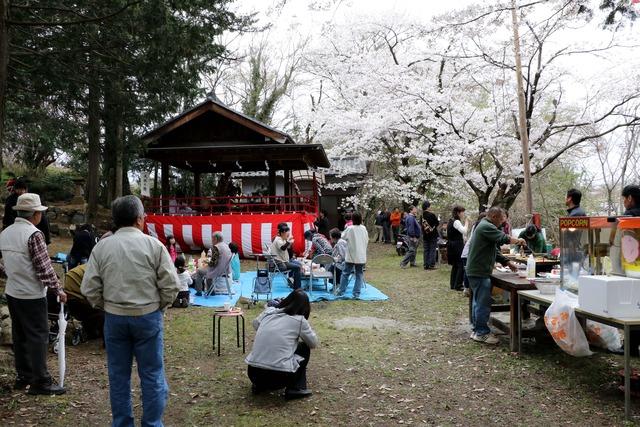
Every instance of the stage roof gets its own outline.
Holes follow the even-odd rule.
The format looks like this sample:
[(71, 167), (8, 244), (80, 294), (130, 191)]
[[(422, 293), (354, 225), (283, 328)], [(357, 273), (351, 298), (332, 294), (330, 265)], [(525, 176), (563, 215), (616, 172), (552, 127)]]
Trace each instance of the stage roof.
[(229, 108), (215, 98), (208, 97), (205, 101), (166, 122), (142, 137), (148, 145), (145, 157), (162, 162), (178, 168), (202, 173), (255, 171), (291, 169), (327, 168), (331, 165), (321, 144), (295, 144), (291, 137), (287, 134)]

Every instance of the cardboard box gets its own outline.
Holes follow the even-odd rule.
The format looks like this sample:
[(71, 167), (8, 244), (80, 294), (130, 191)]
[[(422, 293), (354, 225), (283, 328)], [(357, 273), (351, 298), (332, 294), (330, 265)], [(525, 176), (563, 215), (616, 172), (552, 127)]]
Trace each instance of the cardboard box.
[(640, 279), (636, 279), (618, 276), (581, 276), (579, 279), (579, 289), (578, 293), (580, 309), (596, 314), (608, 317), (627, 318), (640, 318)]

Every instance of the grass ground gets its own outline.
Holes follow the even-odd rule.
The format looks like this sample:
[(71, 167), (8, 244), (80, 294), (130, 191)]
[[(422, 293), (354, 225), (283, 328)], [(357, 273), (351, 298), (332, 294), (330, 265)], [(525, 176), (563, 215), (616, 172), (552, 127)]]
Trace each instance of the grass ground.
[[(164, 423), (169, 426), (196, 425), (252, 426), (337, 425), (387, 426), (401, 424), (456, 425), (623, 425), (623, 398), (617, 390), (616, 373), (622, 363), (621, 357), (602, 353), (579, 359), (565, 355), (553, 345), (526, 346), (522, 357), (510, 354), (506, 340), (499, 346), (489, 347), (471, 341), (465, 320), (467, 301), (460, 293), (448, 290), (448, 267), (426, 272), (420, 268), (401, 270), (398, 265), (399, 260), (390, 247), (372, 244), (366, 278), (390, 297), (387, 302), (357, 302), (345, 301), (313, 304), (310, 321), (322, 341), (319, 349), (313, 351), (309, 369), (309, 384), (315, 395), (304, 401), (286, 402), (276, 394), (251, 396), (243, 355), (235, 346), (231, 323), (223, 326), (223, 354), (218, 358), (211, 349), (211, 311), (203, 308), (167, 311), (165, 347), (166, 369), (171, 392)], [(0, 377), (0, 425), (108, 425), (110, 418), (105, 353), (96, 341), (68, 348), (67, 394), (59, 397), (33, 397), (10, 391), (13, 372), (5, 370)], [(367, 324), (365, 317), (383, 319), (376, 328), (352, 328), (343, 326)], [(140, 413), (138, 381), (134, 374), (135, 411), (139, 420)], [(247, 314), (248, 323), (259, 314), (260, 308), (252, 308)], [(55, 359), (52, 355), (49, 368), (56, 374)], [(248, 328), (248, 351), (254, 333)]]

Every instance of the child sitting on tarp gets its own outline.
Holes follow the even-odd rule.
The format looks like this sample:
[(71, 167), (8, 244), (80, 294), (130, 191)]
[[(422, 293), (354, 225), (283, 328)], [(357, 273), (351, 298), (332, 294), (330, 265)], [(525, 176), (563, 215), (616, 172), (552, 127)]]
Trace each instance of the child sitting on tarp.
[(232, 258), (230, 264), (232, 275), (232, 281), (237, 282), (240, 280), (241, 268), (239, 256), (239, 248), (237, 244), (233, 242), (229, 242), (229, 248), (232, 254)]
[(186, 262), (184, 257), (181, 255), (175, 259), (174, 265), (176, 269), (178, 276), (180, 285), (179, 287), (179, 291), (173, 305), (174, 308), (184, 308), (188, 307), (189, 303), (189, 287), (193, 282), (192, 278), (188, 271), (186, 271)]

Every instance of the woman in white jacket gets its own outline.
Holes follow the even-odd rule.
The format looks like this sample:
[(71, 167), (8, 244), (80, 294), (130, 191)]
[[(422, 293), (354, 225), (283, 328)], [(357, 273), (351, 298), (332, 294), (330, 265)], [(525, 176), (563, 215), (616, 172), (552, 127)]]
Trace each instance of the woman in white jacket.
[(343, 296), (349, 283), (352, 274), (355, 274), (355, 281), (352, 293), (354, 299), (359, 299), (361, 288), (364, 281), (364, 277), (363, 273), (367, 258), (367, 249), (369, 238), (366, 227), (362, 223), (362, 217), (359, 212), (355, 212), (352, 216), (353, 224), (345, 229), (341, 236), (347, 243), (347, 248), (345, 260), (345, 266), (341, 276), (340, 287), (337, 294), (339, 296)]
[(276, 307), (267, 307), (253, 322), (256, 335), (252, 350), (245, 360), (248, 365), (248, 376), (252, 383), (252, 392), (257, 393), (285, 388), (285, 399), (293, 399), (307, 397), (313, 393), (307, 388), (306, 377), (306, 369), (310, 356), (310, 350), (318, 345), (318, 338), (308, 322), (310, 311), (310, 304), (307, 294), (301, 289), (297, 289), (292, 292)]

